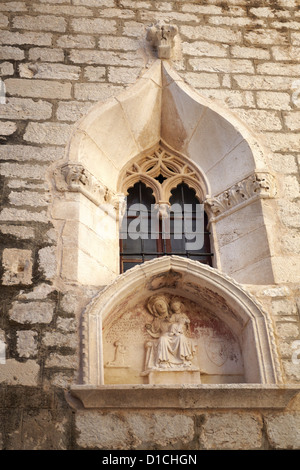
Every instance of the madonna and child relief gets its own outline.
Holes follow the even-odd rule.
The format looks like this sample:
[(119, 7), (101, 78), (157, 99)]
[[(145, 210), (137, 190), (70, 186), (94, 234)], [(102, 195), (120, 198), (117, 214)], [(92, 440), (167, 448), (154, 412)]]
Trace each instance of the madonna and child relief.
[(189, 384), (212, 383), (232, 383), (243, 382), (243, 361), (238, 340), (225, 323), (202, 306), (182, 297), (176, 296), (166, 293), (161, 293), (151, 296), (139, 303), (135, 307), (116, 312), (104, 326), (103, 336), (104, 342), (104, 376), (106, 384)]

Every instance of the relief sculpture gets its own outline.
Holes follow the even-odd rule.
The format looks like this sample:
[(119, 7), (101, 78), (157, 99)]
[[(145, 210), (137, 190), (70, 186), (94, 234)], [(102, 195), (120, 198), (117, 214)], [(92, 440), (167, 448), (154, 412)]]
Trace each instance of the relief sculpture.
[(182, 310), (182, 304), (177, 298), (169, 299), (164, 295), (156, 295), (149, 298), (147, 305), (148, 310), (153, 317), (152, 323), (146, 324), (146, 328), (149, 335), (157, 341), (146, 341), (146, 358), (145, 369), (147, 370), (190, 369), (193, 367), (192, 361), (196, 352), (196, 347), (190, 334), (190, 321), (188, 317)]

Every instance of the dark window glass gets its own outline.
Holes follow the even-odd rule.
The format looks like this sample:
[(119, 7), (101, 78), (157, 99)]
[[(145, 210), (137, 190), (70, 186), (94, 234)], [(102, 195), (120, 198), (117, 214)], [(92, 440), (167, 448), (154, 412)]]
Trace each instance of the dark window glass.
[(121, 273), (135, 265), (160, 256), (175, 254), (193, 259), (203, 263), (211, 265), (212, 255), (210, 248), (209, 233), (207, 229), (207, 217), (204, 212), (204, 218), (199, 219), (199, 202), (195, 195), (195, 191), (183, 183), (174, 188), (169, 202), (171, 210), (167, 221), (158, 217), (158, 212), (154, 210), (155, 200), (151, 189), (146, 187), (145, 183), (139, 182), (128, 190), (127, 203), (127, 209), (120, 232), (120, 255)]

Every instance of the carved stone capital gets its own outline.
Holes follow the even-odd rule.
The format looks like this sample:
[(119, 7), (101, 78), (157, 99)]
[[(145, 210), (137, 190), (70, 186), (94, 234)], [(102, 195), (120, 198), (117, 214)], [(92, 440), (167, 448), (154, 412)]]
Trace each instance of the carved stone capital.
[(105, 186), (82, 165), (78, 164), (67, 163), (55, 169), (54, 174), (55, 185), (57, 190), (63, 192), (67, 191), (74, 192), (80, 192), (97, 205), (101, 204), (104, 202), (108, 202), (108, 197), (111, 197), (107, 187)]
[(205, 207), (210, 220), (214, 220), (225, 213), (232, 210), (240, 205), (244, 205), (258, 198), (273, 198), (276, 194), (276, 188), (274, 176), (266, 172), (257, 172), (237, 183), (214, 198), (207, 198), (205, 202)]
[(174, 46), (174, 38), (178, 32), (178, 29), (176, 25), (169, 25), (160, 22), (147, 28), (147, 40), (151, 42), (154, 47), (157, 51), (158, 58), (163, 59), (169, 59), (171, 56), (172, 49)]

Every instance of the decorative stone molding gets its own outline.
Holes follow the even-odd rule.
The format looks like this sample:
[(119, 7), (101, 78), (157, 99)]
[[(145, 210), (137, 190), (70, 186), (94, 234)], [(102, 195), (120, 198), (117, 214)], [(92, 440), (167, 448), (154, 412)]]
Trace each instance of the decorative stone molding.
[(164, 23), (158, 22), (157, 24), (150, 26), (147, 30), (147, 35), (146, 37), (148, 41), (152, 43), (157, 52), (158, 58), (163, 59), (169, 59), (171, 56), (172, 49), (174, 46), (174, 38), (177, 34), (178, 30), (177, 26), (173, 25), (168, 25)]
[(205, 201), (205, 205), (210, 221), (215, 220), (225, 213), (230, 212), (238, 206), (247, 204), (258, 198), (273, 198), (276, 194), (276, 185), (274, 176), (266, 172), (257, 172), (237, 183), (225, 191), (214, 198), (207, 198)]
[(189, 409), (193, 410), (200, 409), (243, 409), (247, 410), (252, 409), (285, 409), (294, 398), (300, 394), (300, 388), (298, 384), (284, 385), (240, 384), (225, 384), (219, 385), (192, 384), (183, 386), (159, 385), (117, 385), (107, 386), (73, 385), (70, 391), (66, 396), (68, 403), (75, 409), (85, 408), (90, 409), (110, 409), (114, 408), (133, 409), (181, 409)]
[(249, 383), (272, 384), (280, 384), (283, 380), (271, 318), (252, 295), (232, 279), (217, 270), (203, 264), (177, 256), (168, 256), (149, 261), (141, 265), (136, 266), (118, 277), (95, 297), (84, 313), (82, 339), (83, 365), (82, 376), (83, 384), (92, 386), (105, 384), (104, 374), (103, 331), (109, 331), (109, 325), (124, 312), (125, 307), (131, 311), (137, 304), (138, 300), (148, 299), (154, 294), (163, 294), (167, 293), (172, 296), (181, 296), (194, 302), (199, 303), (207, 309), (211, 309), (216, 318), (226, 323), (235, 336), (242, 339), (241, 348), (244, 362), (245, 382)]
[[(128, 194), (128, 189), (140, 180), (147, 186), (151, 188), (157, 204), (161, 206), (164, 211), (164, 204), (168, 204), (172, 194), (171, 190), (181, 183), (185, 183), (190, 187), (195, 190), (196, 196), (201, 203), (207, 190), (207, 186), (203, 176), (200, 173), (198, 168), (189, 160), (181, 155), (177, 155), (168, 149), (161, 143), (155, 149), (141, 155), (137, 158), (131, 161), (124, 169), (121, 174), (119, 182), (120, 193)], [(157, 178), (161, 175), (164, 180), (161, 184)]]
[(97, 205), (108, 203), (112, 204), (114, 208), (117, 208), (119, 203), (119, 196), (114, 194), (95, 177), (81, 164), (66, 163), (54, 170), (54, 177), (56, 189), (61, 192), (69, 191), (72, 192), (79, 192), (86, 196), (90, 200)]

